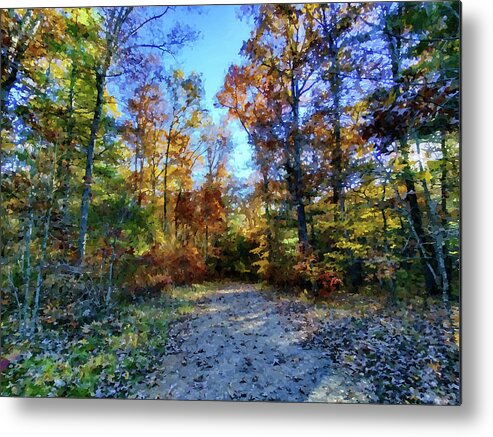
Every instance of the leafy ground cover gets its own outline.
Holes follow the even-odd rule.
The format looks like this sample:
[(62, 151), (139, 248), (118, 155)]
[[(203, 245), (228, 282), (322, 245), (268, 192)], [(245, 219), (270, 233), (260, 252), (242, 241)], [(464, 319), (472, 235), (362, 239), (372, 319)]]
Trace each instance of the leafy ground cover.
[(118, 306), (76, 328), (55, 328), (52, 323), (28, 340), (23, 340), (11, 331), (5, 335), (1, 390), (2, 395), (84, 397), (286, 401), (455, 405), (460, 403), (459, 366), (458, 309), (453, 307), (449, 318), (440, 306), (430, 302), (409, 302), (390, 308), (372, 294), (356, 294), (339, 291), (324, 300), (315, 300), (307, 295), (286, 294), (247, 284), (208, 284), (189, 288), (176, 288), (160, 297)]
[(158, 365), (165, 350), (170, 324), (191, 311), (193, 307), (191, 301), (209, 288), (205, 285), (192, 288), (177, 288), (170, 293), (144, 302), (121, 305), (101, 314), (93, 320), (75, 329), (68, 326), (45, 325), (43, 330), (28, 339), (23, 339), (17, 334), (6, 329), (11, 325), (8, 320), (3, 320), (1, 395), (5, 396), (52, 397), (99, 397), (126, 398), (132, 395), (134, 388)]
[[(459, 311), (457, 307), (451, 307), (450, 318), (441, 306), (428, 303), (425, 309), (421, 301), (388, 309), (376, 300), (356, 295), (341, 293), (324, 307), (330, 316), (319, 320), (319, 326), (305, 343), (311, 346), (322, 347), (341, 371), (363, 391), (370, 402), (390, 404), (421, 404), (456, 405), (460, 403), (459, 379), (460, 375), (459, 331)], [(320, 314), (321, 306), (316, 311)]]

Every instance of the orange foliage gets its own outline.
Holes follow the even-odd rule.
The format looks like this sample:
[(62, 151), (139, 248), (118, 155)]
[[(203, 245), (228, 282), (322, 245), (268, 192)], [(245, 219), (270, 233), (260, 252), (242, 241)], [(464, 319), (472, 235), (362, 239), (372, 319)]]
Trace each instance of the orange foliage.
[(149, 251), (142, 256), (142, 259), (133, 276), (129, 285), (129, 290), (132, 295), (145, 294), (158, 294), (169, 289), (172, 284), (172, 280), (170, 276), (166, 274), (166, 269), (165, 258), (161, 249), (159, 246), (153, 246)]
[(203, 282), (207, 269), (203, 259), (197, 248), (191, 245), (187, 245), (176, 249), (167, 254), (165, 263), (166, 263), (168, 271), (175, 285), (182, 285)]
[(157, 294), (168, 291), (172, 285), (182, 285), (202, 282), (206, 273), (206, 266), (198, 250), (194, 246), (188, 245), (181, 247), (169, 249), (156, 245), (141, 257), (140, 262), (128, 285), (131, 295), (150, 294)]

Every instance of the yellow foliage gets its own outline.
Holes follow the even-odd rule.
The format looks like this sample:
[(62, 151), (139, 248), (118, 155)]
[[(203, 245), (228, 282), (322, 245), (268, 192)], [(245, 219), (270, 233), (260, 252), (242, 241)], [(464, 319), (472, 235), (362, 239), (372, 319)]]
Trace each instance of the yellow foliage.
[(118, 110), (118, 106), (115, 97), (110, 95), (109, 94), (107, 90), (105, 90), (104, 95), (105, 100), (107, 107), (112, 115), (115, 117), (119, 117), (122, 113)]

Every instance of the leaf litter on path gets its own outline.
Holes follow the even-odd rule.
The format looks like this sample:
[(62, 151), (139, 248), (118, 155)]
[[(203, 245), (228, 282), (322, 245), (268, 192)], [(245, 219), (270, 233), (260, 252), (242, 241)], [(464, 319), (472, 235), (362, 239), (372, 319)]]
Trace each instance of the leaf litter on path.
[[(199, 400), (282, 401), (294, 402), (311, 401), (339, 401), (331, 392), (345, 380), (344, 375), (340, 375), (326, 352), (319, 347), (306, 347), (303, 341), (312, 335), (305, 332), (309, 327), (297, 319), (297, 314), (306, 316), (306, 309), (301, 303), (285, 311), (278, 301), (266, 298), (265, 294), (248, 285), (231, 285), (217, 289), (198, 305), (195, 313), (188, 319), (177, 324), (171, 328), (170, 335), (172, 347), (168, 347), (160, 369), (156, 369), (156, 379), (160, 383), (140, 389), (140, 397), (150, 398)], [(361, 402), (368, 399), (353, 388), (351, 396), (342, 400), (346, 402)]]

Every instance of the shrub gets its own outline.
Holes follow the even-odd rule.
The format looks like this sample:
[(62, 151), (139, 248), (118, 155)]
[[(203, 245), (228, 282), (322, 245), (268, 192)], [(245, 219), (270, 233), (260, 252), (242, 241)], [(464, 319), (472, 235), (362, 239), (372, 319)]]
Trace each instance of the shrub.
[(318, 276), (317, 283), (319, 290), (319, 296), (328, 298), (335, 291), (342, 285), (342, 281), (335, 274), (331, 272), (323, 272)]
[(203, 281), (206, 273), (206, 267), (202, 257), (197, 248), (191, 245), (179, 247), (166, 247), (155, 245), (150, 250), (140, 257), (131, 261), (137, 264), (134, 272), (129, 278), (126, 285), (130, 293), (133, 297), (148, 295), (157, 295), (168, 290), (174, 285), (189, 285), (195, 283), (199, 283)]
[(158, 295), (172, 286), (172, 279), (166, 272), (166, 266), (162, 248), (156, 245), (151, 248), (139, 258), (136, 258), (130, 262), (137, 264), (133, 273), (126, 284), (130, 293), (134, 297), (149, 295)]
[(187, 245), (182, 247), (177, 248), (167, 255), (165, 260), (166, 270), (172, 279), (173, 283), (176, 285), (190, 285), (190, 284), (203, 282), (207, 271), (203, 258), (196, 247), (191, 245)]

